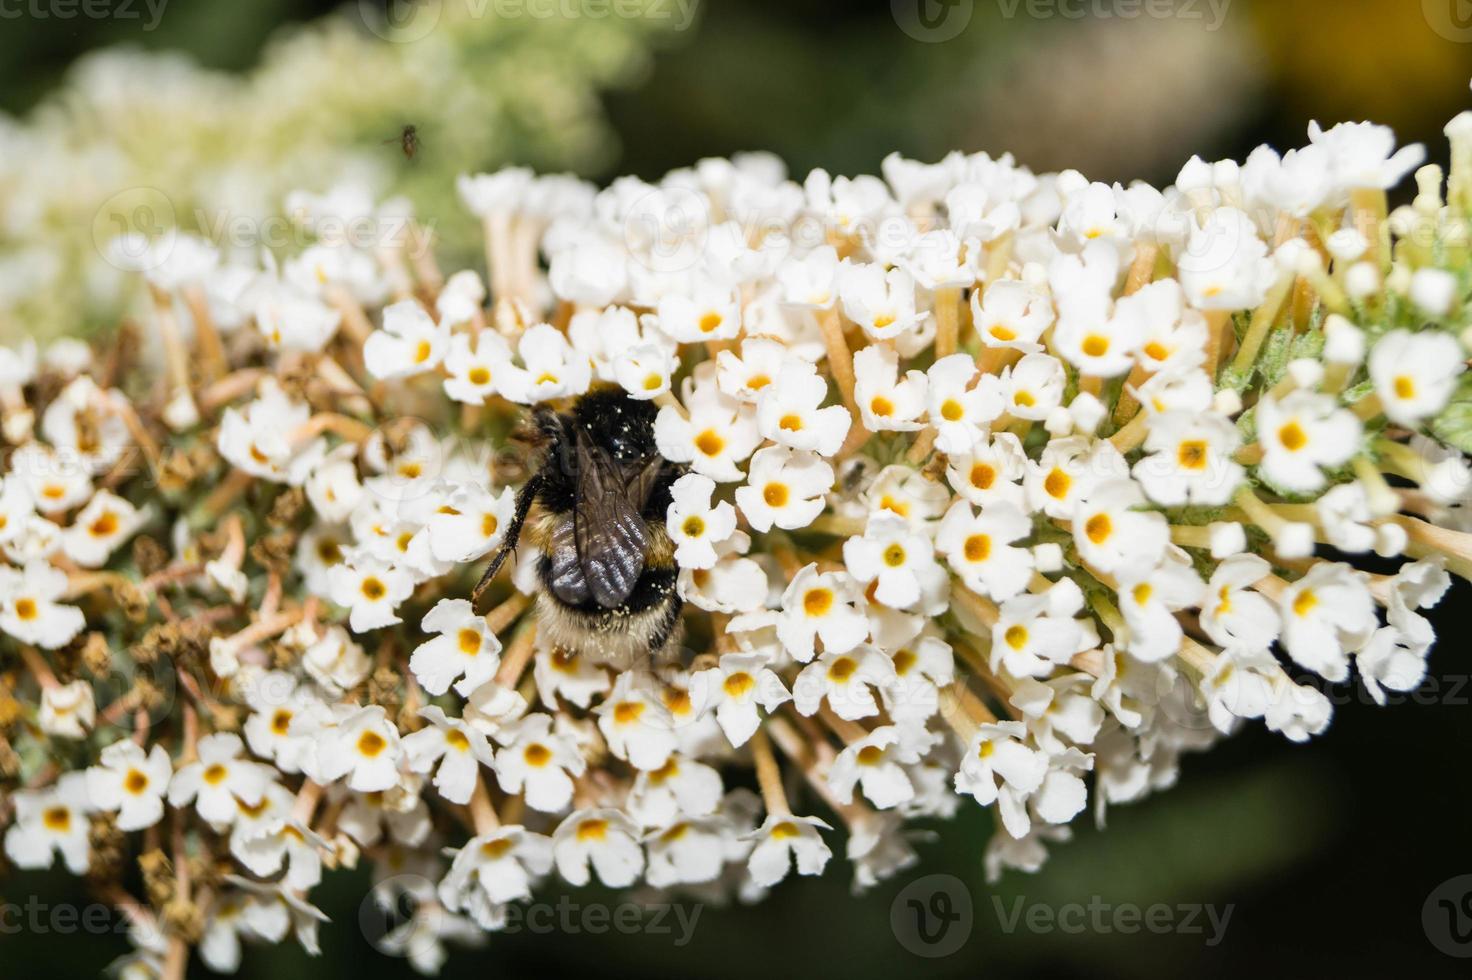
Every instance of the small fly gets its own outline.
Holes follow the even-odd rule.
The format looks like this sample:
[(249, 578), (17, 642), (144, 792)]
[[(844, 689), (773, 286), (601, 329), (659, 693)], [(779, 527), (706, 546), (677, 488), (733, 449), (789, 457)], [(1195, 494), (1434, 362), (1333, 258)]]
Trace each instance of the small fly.
[(403, 125), (402, 131), (397, 137), (384, 141), (384, 145), (397, 144), (408, 161), (414, 161), (420, 148), (420, 142), (416, 126), (412, 124)]

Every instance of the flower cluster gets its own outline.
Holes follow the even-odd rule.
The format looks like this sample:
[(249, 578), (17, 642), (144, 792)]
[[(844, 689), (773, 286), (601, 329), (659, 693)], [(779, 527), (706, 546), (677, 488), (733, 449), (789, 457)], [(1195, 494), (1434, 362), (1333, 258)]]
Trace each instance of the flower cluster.
[[(954, 154), (932, 165), (889, 156), (881, 177), (811, 174), (797, 184), (767, 155), (703, 161), (653, 184), (625, 177), (605, 189), (519, 170), (462, 177), (458, 192), (485, 229), (487, 270), (442, 275), (432, 257), (327, 240), (259, 267), (224, 258), (209, 242), (174, 234), (143, 267), (156, 365), (140, 365), (133, 329), (99, 352), (73, 342), (0, 351), (6, 461), (0, 492), (0, 831), (11, 864), (90, 874), (136, 922), (132, 976), (180, 977), (192, 946), (214, 970), (234, 969), (244, 943), (295, 935), (311, 951), (323, 916), (310, 897), (327, 868), (370, 864), (384, 903), (413, 871), (415, 917), (384, 941), (433, 972), (448, 941), (477, 942), (548, 879), (757, 899), (790, 875), (822, 874), (840, 843), (861, 891), (916, 861), (909, 821), (982, 805), (997, 817), (984, 849), (988, 874), (1037, 869), (1079, 813), (1134, 801), (1175, 782), (1181, 758), (1252, 722), (1301, 742), (1329, 725), (1327, 686), (1357, 677), (1375, 699), (1419, 685), (1434, 636), (1422, 611), (1472, 570), (1467, 298), (1472, 291), (1472, 113), (1453, 121), (1451, 180), (1380, 126), (1313, 127), (1306, 148), (1184, 167), (1172, 188), (1094, 184), (1076, 172), (1036, 175), (1007, 157)], [(667, 516), (687, 645), (630, 663), (561, 646), (535, 609), (537, 548), (527, 542), (490, 586), (490, 613), (477, 616), (466, 595), (516, 523), (517, 488), (535, 464), (509, 435), (530, 406), (562, 407), (600, 385), (657, 406), (652, 439), (679, 472)], [(361, 201), (298, 193), (289, 208), (311, 223)], [(1418, 195), (1392, 213), (1386, 194), (1415, 169)], [(143, 893), (122, 890), (136, 861)]]

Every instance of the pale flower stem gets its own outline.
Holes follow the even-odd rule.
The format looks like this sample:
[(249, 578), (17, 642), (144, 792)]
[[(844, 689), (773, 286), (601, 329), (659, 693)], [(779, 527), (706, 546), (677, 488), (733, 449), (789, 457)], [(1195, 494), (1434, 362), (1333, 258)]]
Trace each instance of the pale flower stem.
[(780, 769), (772, 751), (772, 747), (765, 728), (758, 728), (750, 740), (750, 744), (760, 791), (768, 815), (781, 816), (790, 815), (791, 811), (783, 784)]
[(862, 725), (839, 717), (826, 703), (819, 707), (819, 714), (824, 724), (848, 746), (864, 739), (870, 734)]
[(666, 391), (655, 397), (653, 401), (662, 408), (667, 407), (672, 409), (678, 413), (684, 419), (688, 420), (689, 416), (688, 410), (678, 398), (671, 391)]
[(224, 376), (199, 392), (198, 399), (198, 406), (203, 413), (207, 414), (250, 392), (264, 378), (272, 373), (264, 368), (242, 368)]
[(1132, 295), (1148, 285), (1152, 280), (1159, 251), (1158, 244), (1138, 244), (1136, 248), (1135, 256), (1127, 273), (1123, 294), (1127, 296)]
[(512, 642), (505, 650), (495, 680), (504, 687), (515, 687), (534, 653), (537, 628), (535, 623), (527, 623), (519, 630)]
[(1375, 188), (1356, 188), (1350, 194), (1350, 225), (1360, 231), (1371, 245), (1369, 255), (1384, 273), (1390, 266), (1386, 220), (1388, 212), (1388, 199), (1385, 191)]
[(408, 228), (408, 240), (406, 244), (406, 250), (416, 277), (423, 290), (433, 297), (437, 297), (443, 289), (445, 280), (434, 255), (432, 233), (416, 222), (410, 221)]
[(192, 395), (189, 356), (181, 335), (170, 295), (150, 284), (149, 289), (161, 338), (165, 351), (165, 357), (172, 384), (171, 395), (183, 393)]
[(195, 323), (196, 342), (205, 379), (211, 383), (227, 372), (227, 359), (223, 345), (208, 304), (208, 300), (199, 286), (192, 286), (185, 290), (184, 297)]
[(1253, 312), (1246, 332), (1232, 364), (1234, 371), (1244, 372), (1253, 365), (1269, 332), (1279, 316), (1293, 286), (1293, 275), (1287, 274), (1280, 277), (1271, 289), (1261, 305)]
[(1119, 452), (1127, 453), (1137, 448), (1141, 445), (1148, 434), (1149, 412), (1139, 411), (1129, 422), (1110, 437), (1110, 441)]
[(1472, 580), (1472, 534), (1438, 526), (1416, 518), (1404, 515), (1392, 515), (1388, 520), (1400, 525), (1407, 533), (1411, 543), (1406, 551), (1413, 556), (1433, 558), (1440, 555), (1445, 557), (1448, 569), (1461, 577)]
[(476, 836), (486, 836), (497, 830), (500, 824), (491, 801), (483, 773), (478, 766), (474, 790), (468, 805)]
[(906, 462), (913, 466), (918, 466), (924, 463), (930, 456), (936, 439), (936, 428), (928, 427), (917, 434), (916, 438), (906, 455)]
[(1220, 362), (1227, 352), (1227, 347), (1232, 339), (1232, 319), (1231, 312), (1227, 310), (1210, 310), (1205, 312), (1208, 328), (1206, 352), (1206, 360), (1203, 366), (1209, 377), (1215, 379)]
[(488, 631), (494, 634), (498, 634), (505, 630), (521, 616), (531, 603), (531, 598), (523, 593), (517, 592), (489, 611), (484, 617)]
[(852, 353), (845, 338), (839, 311), (836, 306), (819, 312), (818, 318), (826, 349), (830, 371), (838, 387), (844, 403), (855, 418), (855, 424), (860, 424), (854, 395), (855, 379)]
[(44, 690), (54, 690), (60, 686), (57, 678), (49, 666), (36, 650), (28, 644), (15, 644), (23, 663)]
[(940, 359), (956, 352), (959, 344), (961, 295), (961, 290), (952, 286), (936, 290), (934, 301), (937, 329), (934, 345), (936, 360)]
[(373, 325), (361, 303), (342, 286), (334, 284), (327, 288), (326, 295), (329, 304), (339, 312), (343, 329), (349, 338), (360, 348), (374, 330)]
[(292, 820), (304, 825), (309, 825), (312, 817), (323, 794), (324, 786), (307, 777), (303, 783), (294, 800), (291, 815)]

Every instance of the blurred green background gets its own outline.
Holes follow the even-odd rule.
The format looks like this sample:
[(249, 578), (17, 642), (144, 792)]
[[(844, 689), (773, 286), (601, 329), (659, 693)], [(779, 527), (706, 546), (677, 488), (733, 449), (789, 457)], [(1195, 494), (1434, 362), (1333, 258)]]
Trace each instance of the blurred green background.
[[(389, 44), (363, 28), (384, 5), (272, 0), (171, 0), (151, 31), (137, 19), (58, 17), (50, 0), (8, 0), (0, 6), (0, 111), (75, 142), (126, 148), (139, 172), (184, 201), (201, 159), (241, 153), (263, 162), (298, 153), (297, 182), (325, 189), (345, 163), (301, 148), (349, 143), (385, 187), (411, 194), (453, 252), (474, 262), (470, 220), (450, 217), (450, 180), (457, 171), (521, 162), (604, 178), (627, 171), (651, 178), (703, 156), (760, 148), (782, 154), (798, 177), (815, 165), (837, 173), (874, 172), (888, 150), (931, 160), (952, 149), (1010, 151), (1037, 170), (1073, 166), (1094, 179), (1169, 181), (1189, 154), (1243, 157), (1254, 144), (1301, 145), (1308, 120), (1376, 119), (1445, 159), (1440, 126), (1469, 102), (1472, 30), (1456, 0), (1184, 0), (1171, 18), (1133, 0), (928, 0), (919, 21), (914, 0), (866, 4), (816, 0), (703, 0), (685, 30), (675, 0), (665, 0), (642, 22), (586, 16), (595, 7), (559, 0), (572, 19), (498, 15), (532, 8), (486, 0), (470, 23), (446, 20), (421, 38)], [(1102, 833), (1086, 817), (1041, 873), (985, 885), (980, 858), (989, 824), (973, 806), (921, 848), (923, 865), (855, 900), (841, 860), (825, 879), (789, 881), (758, 906), (703, 910), (692, 943), (677, 949), (670, 935), (506, 934), (447, 963), (445, 977), (556, 975), (738, 977), (769, 975), (1062, 977), (1301, 976), (1466, 976), (1466, 963), (1440, 954), (1422, 929), (1422, 903), (1441, 881), (1472, 871), (1466, 751), (1472, 731), (1472, 647), (1460, 585), (1435, 614), (1441, 639), (1425, 689), (1403, 704), (1379, 709), (1348, 688), (1328, 734), (1297, 748), (1255, 726), (1205, 756), (1187, 757), (1180, 786), (1136, 806), (1114, 808)], [(1222, 943), (1208, 948), (1202, 935), (1004, 933), (994, 902), (1009, 910), (1019, 895), (1030, 903), (1230, 903), (1234, 908)], [(411, 977), (407, 964), (374, 954), (356, 925), (366, 877), (332, 875), (319, 898), (338, 925), (323, 930), (324, 959), (312, 962), (293, 945), (251, 949), (240, 975), (258, 979), (355, 972), (364, 977)], [(222, 87), (214, 97), (175, 91), (153, 76), (115, 113), (139, 112), (145, 123), (96, 111), (106, 94), (77, 98), (76, 58), (113, 45), (186, 52)], [(969, 942), (947, 958), (922, 959), (905, 950), (890, 927), (891, 902), (906, 884), (939, 872), (964, 881), (975, 913)], [(120, 936), (0, 935), (0, 976), (90, 977), (125, 948)], [(42, 311), (0, 318), (2, 334), (105, 328), (107, 303), (76, 305), (51, 297)], [(0, 884), (4, 901), (83, 902), (69, 877), (18, 875)], [(0, 140), (13, 214), (42, 158), (31, 143)], [(57, 253), (87, 259), (89, 209), (52, 215)], [(301, 131), (234, 122), (251, 92), (271, 118), (294, 114)], [(383, 143), (405, 122), (418, 122), (424, 147), (412, 165)], [(205, 102), (186, 132), (163, 109), (181, 97)], [(0, 255), (25, 243), (15, 221), (0, 230)], [(345, 52), (351, 63), (318, 65), (318, 51)], [(397, 1), (390, 14), (413, 27), (413, 12)], [(97, 201), (125, 187), (99, 182)]]

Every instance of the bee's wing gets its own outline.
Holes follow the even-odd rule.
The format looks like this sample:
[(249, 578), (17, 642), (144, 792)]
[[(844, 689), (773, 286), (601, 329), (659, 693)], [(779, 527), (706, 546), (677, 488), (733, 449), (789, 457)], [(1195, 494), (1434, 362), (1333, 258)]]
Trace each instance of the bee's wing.
[(642, 513), (647, 502), (664, 467), (664, 459), (656, 455), (628, 480), (626, 485), (628, 498), (636, 512)]
[(577, 439), (578, 467), (578, 493), (574, 513), (574, 536), (577, 553), (591, 596), (603, 608), (615, 608), (628, 598), (644, 568), (648, 545), (648, 528), (629, 499), (623, 475), (613, 459), (579, 432)]
[(576, 538), (575, 519), (560, 521), (553, 527), (546, 549), (550, 563), (551, 573), (550, 587), (553, 593), (562, 601), (575, 606), (588, 602), (591, 597), (587, 579), (580, 561)]

